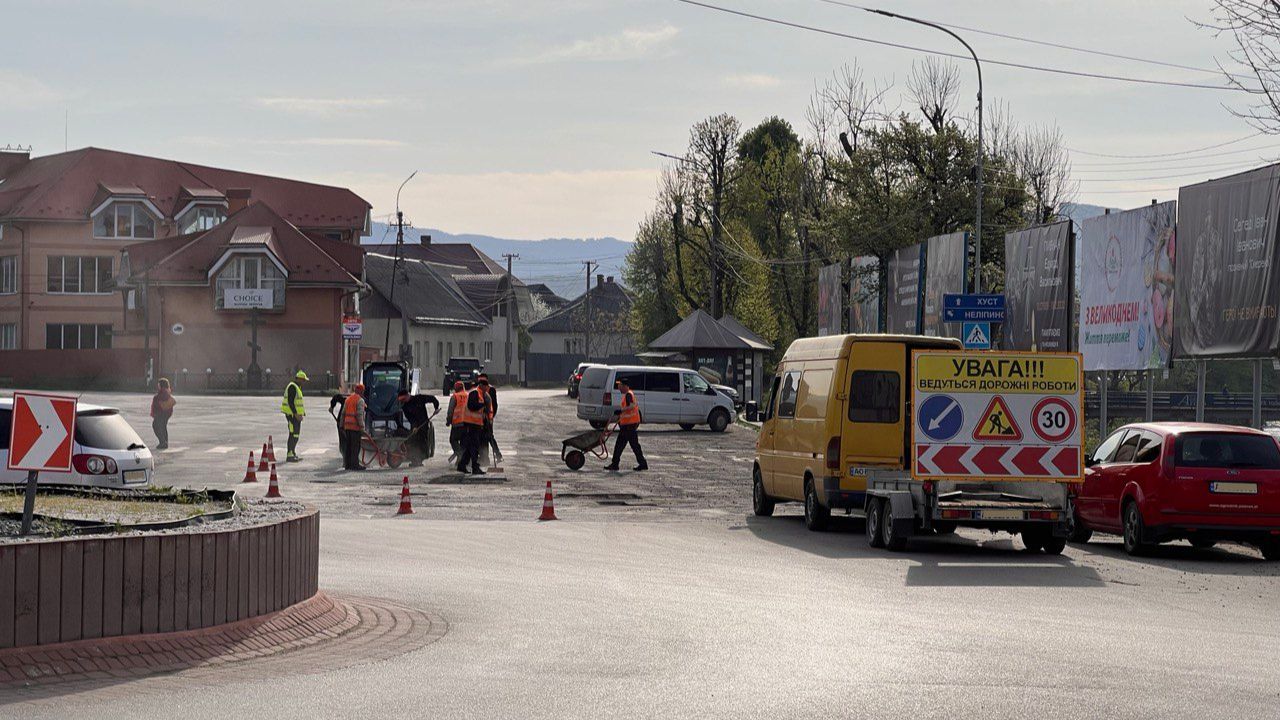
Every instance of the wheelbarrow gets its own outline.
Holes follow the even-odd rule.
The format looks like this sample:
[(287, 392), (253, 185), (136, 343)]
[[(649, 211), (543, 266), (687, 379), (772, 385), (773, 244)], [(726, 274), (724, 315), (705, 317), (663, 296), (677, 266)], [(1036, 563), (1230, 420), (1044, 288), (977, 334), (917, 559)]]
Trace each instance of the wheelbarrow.
[(609, 458), (609, 449), (607, 443), (614, 430), (615, 425), (609, 425), (599, 430), (594, 429), (585, 431), (562, 441), (562, 459), (568, 468), (575, 471), (580, 469), (584, 466), (587, 452), (600, 459)]

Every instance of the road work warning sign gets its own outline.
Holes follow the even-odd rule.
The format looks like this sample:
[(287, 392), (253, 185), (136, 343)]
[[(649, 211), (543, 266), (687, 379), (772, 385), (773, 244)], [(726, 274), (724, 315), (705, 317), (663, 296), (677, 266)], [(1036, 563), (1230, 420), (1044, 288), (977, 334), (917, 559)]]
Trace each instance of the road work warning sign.
[(913, 476), (920, 479), (1069, 480), (1082, 478), (1083, 431), (1079, 419), (1083, 404), (1082, 365), (1079, 354), (951, 351), (926, 351), (913, 352)]

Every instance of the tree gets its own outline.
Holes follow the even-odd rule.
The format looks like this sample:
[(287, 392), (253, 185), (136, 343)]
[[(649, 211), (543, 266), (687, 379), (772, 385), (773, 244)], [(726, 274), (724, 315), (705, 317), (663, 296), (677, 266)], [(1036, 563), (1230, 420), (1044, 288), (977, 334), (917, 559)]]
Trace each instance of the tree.
[(1228, 36), (1237, 48), (1228, 54), (1232, 64), (1240, 66), (1243, 72), (1232, 72), (1218, 62), (1229, 85), (1250, 93), (1255, 102), (1246, 108), (1231, 110), (1236, 115), (1244, 119), (1260, 131), (1269, 134), (1280, 134), (1280, 4), (1273, 0), (1214, 0), (1210, 21), (1195, 23), (1219, 36)]
[(1056, 219), (1063, 204), (1074, 199), (1080, 183), (1072, 177), (1070, 157), (1065, 147), (1061, 131), (1057, 126), (1052, 126), (1027, 128), (1021, 136), (1014, 149), (1016, 166), (1021, 176), (1025, 181), (1032, 197), (1028, 221), (1032, 224), (1048, 223)]

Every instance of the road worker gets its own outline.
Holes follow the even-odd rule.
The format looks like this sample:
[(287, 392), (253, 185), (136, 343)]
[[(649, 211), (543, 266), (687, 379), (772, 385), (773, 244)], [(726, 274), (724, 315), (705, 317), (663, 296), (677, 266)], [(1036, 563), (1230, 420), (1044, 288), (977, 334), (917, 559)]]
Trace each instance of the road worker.
[(643, 471), (648, 469), (638, 438), (638, 428), (641, 423), (641, 414), (634, 395), (625, 379), (614, 383), (621, 395), (621, 408), (614, 413), (618, 415), (619, 432), (615, 443), (611, 465), (605, 466), (607, 470), (615, 471), (619, 470), (619, 463), (625, 445), (629, 444), (638, 463), (634, 470)]
[(344, 401), (342, 419), (342, 427), (346, 437), (344, 451), (344, 469), (354, 471), (364, 470), (360, 462), (360, 455), (367, 408), (364, 397), (365, 387), (361, 382), (354, 386), (353, 391)]
[[(491, 453), (493, 464), (496, 465), (502, 462), (502, 454), (496, 442), (493, 430), (498, 404), (496, 388), (490, 383), (488, 387), (487, 400), (486, 421), (481, 444), (483, 456), (487, 452)], [(488, 375), (482, 372), (477, 378), (488, 382)]]
[[(434, 448), (430, 446), (433, 441), (428, 435), (428, 427), (432, 416), (439, 411), (439, 401), (434, 395), (426, 394), (413, 395), (406, 390), (401, 390), (397, 397), (402, 412), (411, 429), (409, 438), (405, 441), (418, 451), (410, 454), (411, 462), (414, 466), (421, 466), (426, 458), (430, 455)], [(427, 404), (433, 405), (434, 412), (428, 412)]]
[(463, 453), (457, 467), (459, 472), (467, 472), (469, 467), (472, 475), (485, 475), (479, 464), (479, 450), (483, 435), (488, 403), (488, 380), (480, 379), (474, 388), (467, 392), (462, 418), (465, 431), (463, 442)]
[(302, 420), (305, 415), (304, 402), (300, 384), (310, 381), (304, 370), (299, 369), (296, 373), (294, 379), (286, 387), (282, 400), (281, 409), (286, 419), (288, 426), (288, 437), (286, 461), (291, 462), (296, 462), (301, 459), (296, 452), (300, 434)]
[(346, 458), (346, 436), (343, 427), (343, 422), (342, 413), (347, 395), (343, 391), (331, 396), (328, 408), (329, 415), (334, 418), (339, 445), (340, 453), (340, 458)]
[(449, 443), (452, 450), (447, 464), (455, 465), (462, 454), (463, 440), (465, 429), (465, 424), (462, 419), (467, 399), (467, 394), (463, 381), (454, 381), (453, 390), (447, 407), (445, 424), (450, 427)]

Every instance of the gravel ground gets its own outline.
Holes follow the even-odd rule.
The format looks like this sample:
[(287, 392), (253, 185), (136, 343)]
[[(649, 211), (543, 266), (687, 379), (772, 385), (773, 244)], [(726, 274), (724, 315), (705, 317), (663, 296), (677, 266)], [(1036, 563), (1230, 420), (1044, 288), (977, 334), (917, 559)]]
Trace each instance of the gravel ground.
[[(282, 499), (238, 498), (239, 511), (229, 518), (196, 523), (178, 528), (151, 531), (129, 530), (108, 534), (95, 534), (96, 537), (108, 537), (185, 534), (238, 529), (273, 523), (301, 515), (307, 510), (307, 506), (300, 502)], [(0, 544), (29, 542), (47, 539), (42, 537), (19, 538), (21, 522), (0, 519)], [(38, 521), (32, 525), (35, 532), (51, 532), (56, 534), (60, 531), (65, 530), (65, 526)]]

